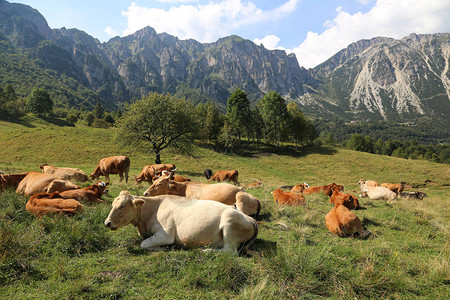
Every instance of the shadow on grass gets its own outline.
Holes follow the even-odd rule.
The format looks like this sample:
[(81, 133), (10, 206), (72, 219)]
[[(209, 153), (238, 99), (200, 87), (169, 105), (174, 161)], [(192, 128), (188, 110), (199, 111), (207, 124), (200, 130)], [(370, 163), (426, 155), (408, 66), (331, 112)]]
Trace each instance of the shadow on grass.
[(51, 124), (58, 126), (63, 126), (74, 127), (74, 125), (62, 119), (48, 117), (42, 116), (41, 119)]
[(362, 222), (361, 222), (363, 227), (365, 228), (366, 227), (369, 225), (377, 226), (377, 227), (381, 226), (381, 224), (375, 221), (370, 219), (371, 218), (363, 218)]
[(276, 254), (277, 246), (277, 242), (275, 241), (270, 241), (264, 240), (257, 238), (254, 242), (250, 247), (250, 250), (252, 250), (260, 252), (264, 252), (265, 255), (272, 253), (274, 253), (275, 256)]
[(209, 149), (219, 153), (227, 154), (231, 154), (244, 157), (254, 158), (258, 158), (266, 156), (270, 156), (274, 154), (294, 157), (296, 158), (305, 156), (309, 154), (334, 155), (338, 151), (332, 147), (319, 145), (315, 145), (299, 147), (284, 144), (276, 145), (259, 142), (243, 141), (238, 141), (234, 147), (226, 149), (220, 146), (217, 146), (210, 143), (199, 143), (198, 145), (203, 148)]
[[(21, 125), (27, 127), (31, 128), (35, 128), (36, 126), (32, 124), (28, 121), (26, 119), (28, 118), (24, 117), (19, 117), (8, 115), (0, 115), (0, 120)], [(41, 116), (41, 117), (36, 116), (36, 118), (38, 118), (44, 121), (57, 126), (62, 126), (73, 127), (76, 126), (72, 124), (62, 119), (61, 119), (50, 117)]]
[(8, 122), (13, 123), (24, 126), (30, 128), (32, 128), (37, 127), (24, 119), (20, 117), (16, 117), (8, 115), (7, 116), (3, 115), (0, 114), (0, 120), (2, 120)]

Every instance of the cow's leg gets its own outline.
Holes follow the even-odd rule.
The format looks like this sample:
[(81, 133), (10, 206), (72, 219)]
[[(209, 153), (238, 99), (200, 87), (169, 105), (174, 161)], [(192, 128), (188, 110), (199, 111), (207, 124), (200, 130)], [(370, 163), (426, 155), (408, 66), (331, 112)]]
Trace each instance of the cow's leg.
[(120, 184), (123, 180), (123, 174), (121, 171), (119, 174), (119, 182)]
[(110, 182), (109, 173), (105, 173), (104, 177), (105, 175), (105, 178), (106, 182)]
[(143, 249), (150, 250), (154, 250), (159, 249), (160, 246), (172, 245), (174, 242), (174, 238), (168, 235), (166, 232), (162, 231), (158, 231), (158, 232), (143, 241), (142, 242), (140, 246)]
[(236, 235), (236, 229), (238, 228), (234, 228), (235, 226), (231, 222), (227, 222), (227, 224), (222, 228), (223, 238), (223, 248), (219, 251), (228, 252), (229, 252), (236, 255), (238, 254), (237, 249), (239, 245), (240, 244)]
[(128, 180), (129, 169), (126, 169), (125, 172), (125, 180), (127, 184)]

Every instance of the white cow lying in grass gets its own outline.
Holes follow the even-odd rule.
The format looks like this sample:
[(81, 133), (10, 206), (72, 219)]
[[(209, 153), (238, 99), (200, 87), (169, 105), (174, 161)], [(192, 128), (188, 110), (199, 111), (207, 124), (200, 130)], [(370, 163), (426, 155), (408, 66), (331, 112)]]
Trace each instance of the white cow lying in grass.
[(377, 186), (367, 185), (365, 181), (361, 181), (359, 182), (361, 194), (359, 195), (362, 197), (368, 196), (370, 199), (375, 200), (394, 200), (397, 198), (397, 194), (389, 189), (384, 187)]
[(129, 191), (122, 191), (112, 204), (112, 208), (104, 223), (106, 227), (115, 230), (123, 226), (131, 224), (138, 228), (140, 235), (145, 239), (141, 244), (141, 248), (152, 250), (161, 246), (174, 245), (190, 247), (196, 247), (206, 245), (211, 245), (223, 249), (222, 251), (236, 253), (241, 244), (241, 252), (247, 253), (249, 246), (255, 241), (258, 231), (258, 226), (255, 220), (232, 207), (215, 201), (205, 200), (199, 201), (177, 196), (168, 195), (149, 197), (141, 197), (130, 195)]

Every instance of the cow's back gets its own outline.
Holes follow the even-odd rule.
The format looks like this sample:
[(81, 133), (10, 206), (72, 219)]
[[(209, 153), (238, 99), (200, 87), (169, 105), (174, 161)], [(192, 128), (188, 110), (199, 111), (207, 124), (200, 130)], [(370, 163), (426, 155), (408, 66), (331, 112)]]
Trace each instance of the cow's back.
[(128, 156), (115, 156), (113, 157), (109, 157), (101, 159), (99, 163), (100, 170), (105, 174), (107, 173), (112, 174), (117, 174), (129, 169), (130, 165), (130, 160)]
[(77, 186), (67, 181), (56, 175), (52, 174), (45, 174), (37, 172), (29, 172), (19, 184), (16, 190), (17, 193), (28, 195), (32, 195), (34, 194), (48, 192), (48, 188), (52, 186), (51, 191), (61, 191), (67, 189), (65, 183), (67, 183), (71, 188), (76, 188)]
[(87, 174), (83, 171), (80, 169), (76, 168), (56, 167), (48, 166), (44, 166), (43, 169), (43, 173), (48, 174), (53, 174), (67, 180), (82, 181), (87, 181), (88, 179)]
[(395, 200), (397, 196), (398, 195), (386, 187), (374, 186), (368, 186), (367, 189), (367, 193), (370, 199), (375, 200), (385, 199), (386, 200)]
[(356, 232), (362, 231), (362, 225), (360, 220), (357, 215), (350, 211), (349, 209), (342, 205), (336, 205), (325, 217), (326, 226), (331, 232), (341, 236), (350, 236)]
[(45, 174), (37, 172), (29, 172), (23, 179), (19, 184), (16, 190), (17, 193), (21, 194), (30, 195), (45, 192), (45, 188), (54, 180), (62, 178), (53, 174)]
[[(202, 187), (200, 197), (196, 199), (205, 200), (212, 200), (220, 202), (229, 205), (234, 205), (236, 200), (236, 194), (243, 189), (227, 183), (218, 183), (216, 184), (202, 184)], [(195, 190), (198, 188), (198, 184), (191, 184), (187, 183), (191, 191), (199, 193)]]

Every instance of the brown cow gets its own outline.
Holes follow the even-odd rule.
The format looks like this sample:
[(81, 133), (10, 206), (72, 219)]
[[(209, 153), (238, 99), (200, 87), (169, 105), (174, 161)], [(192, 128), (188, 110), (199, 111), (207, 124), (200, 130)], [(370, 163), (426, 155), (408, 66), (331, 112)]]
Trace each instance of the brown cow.
[(65, 191), (60, 193), (60, 197), (67, 199), (74, 199), (80, 201), (86, 201), (92, 203), (103, 202), (101, 199), (102, 195), (107, 193), (109, 191), (106, 189), (109, 184), (102, 181), (100, 181), (95, 184), (81, 189), (77, 189)]
[(67, 180), (72, 181), (83, 182), (88, 181), (88, 178), (85, 172), (77, 168), (56, 167), (48, 165), (49, 164), (44, 164), (39, 167), (41, 168), (43, 173), (46, 174), (53, 174), (59, 176), (64, 179)]
[[(400, 184), (387, 183), (383, 183), (379, 186), (384, 187), (385, 187), (396, 193), (398, 195), (402, 193), (405, 188), (405, 182), (401, 182)], [(367, 182), (366, 183), (367, 185)]]
[(259, 188), (264, 186), (263, 182), (260, 179), (258, 182), (254, 182), (247, 185), (247, 189), (252, 189)]
[(342, 190), (345, 188), (341, 185), (337, 185), (336, 183), (331, 183), (333, 184), (330, 184), (322, 186), (315, 186), (306, 188), (303, 192), (304, 195), (308, 195), (310, 194), (323, 192), (325, 195), (330, 196), (333, 188), (339, 188), (337, 189)]
[(144, 166), (140, 174), (136, 177), (135, 178), (135, 183), (138, 184), (142, 182), (143, 181), (148, 181), (150, 186), (154, 180), (160, 176), (163, 170), (167, 170), (171, 171), (176, 170), (176, 168), (174, 164), (154, 164), (152, 165), (148, 165)]
[(72, 189), (79, 189), (80, 187), (70, 182), (65, 180), (58, 176), (51, 174), (45, 174), (37, 172), (29, 172), (23, 179), (19, 184), (16, 190), (16, 193), (28, 195), (30, 196), (39, 193), (50, 193), (58, 191), (60, 192)]
[(130, 160), (128, 156), (114, 156), (110, 157), (104, 158), (99, 161), (98, 165), (94, 171), (90, 176), (91, 180), (97, 179), (101, 176), (105, 176), (105, 180), (109, 182), (109, 174), (119, 174), (119, 178), (120, 178), (119, 182), (122, 182), (123, 178), (123, 174), (125, 173), (125, 181), (128, 182), (128, 176), (130, 165)]
[(163, 170), (159, 173), (162, 175), (158, 176), (158, 178), (161, 176), (169, 176), (170, 180), (177, 182), (186, 182), (191, 181), (191, 179), (187, 177), (184, 177), (180, 175), (174, 174), (173, 171), (177, 170), (175, 169), (171, 171), (167, 170)]
[(352, 212), (346, 207), (344, 205), (338, 204), (326, 215), (325, 220), (326, 225), (329, 230), (333, 233), (338, 235), (342, 237), (347, 237), (352, 236), (355, 234), (359, 234), (360, 238), (364, 236), (364, 231), (360, 220), (357, 215)]
[(58, 213), (67, 215), (71, 216), (79, 212), (83, 211), (83, 207), (81, 203), (73, 199), (65, 199), (60, 196), (58, 192), (52, 193), (41, 193), (35, 194), (30, 197), (26, 205), (26, 210), (38, 217), (42, 216), (49, 213)]
[(292, 188), (290, 192), (295, 193), (303, 193), (304, 190), (310, 187), (309, 186), (305, 181), (305, 183), (296, 185), (293, 187)]
[(355, 196), (348, 193), (344, 193), (339, 190), (338, 188), (334, 188), (332, 193), (330, 197), (330, 203), (331, 203), (335, 206), (341, 204), (339, 205), (343, 205), (349, 209), (349, 210), (354, 209), (360, 209), (360, 205), (358, 200)]
[(211, 200), (223, 203), (229, 205), (236, 205), (238, 209), (248, 215), (254, 215), (258, 214), (261, 207), (259, 201), (251, 195), (247, 193), (240, 188), (227, 183), (207, 184), (192, 182), (177, 182), (170, 180), (169, 176), (162, 176), (153, 182), (153, 184), (144, 192), (144, 196), (171, 195), (175, 195), (185, 197), (189, 199), (206, 200)]
[(223, 181), (229, 181), (234, 182), (235, 185), (238, 185), (238, 175), (239, 175), (237, 170), (222, 170), (216, 171), (211, 177), (212, 172), (210, 169), (206, 169), (204, 172), (205, 177), (209, 180), (220, 182)]
[(295, 206), (301, 206), (299, 205), (305, 206), (305, 200), (304, 196), (300, 193), (295, 193), (284, 191), (281, 189), (277, 189), (271, 192), (272, 196), (273, 194), (274, 200), (275, 202), (281, 204)]
[(29, 173), (27, 172), (23, 173), (11, 174), (0, 174), (0, 190), (2, 190), (8, 188), (17, 188), (17, 187), (22, 179)]

